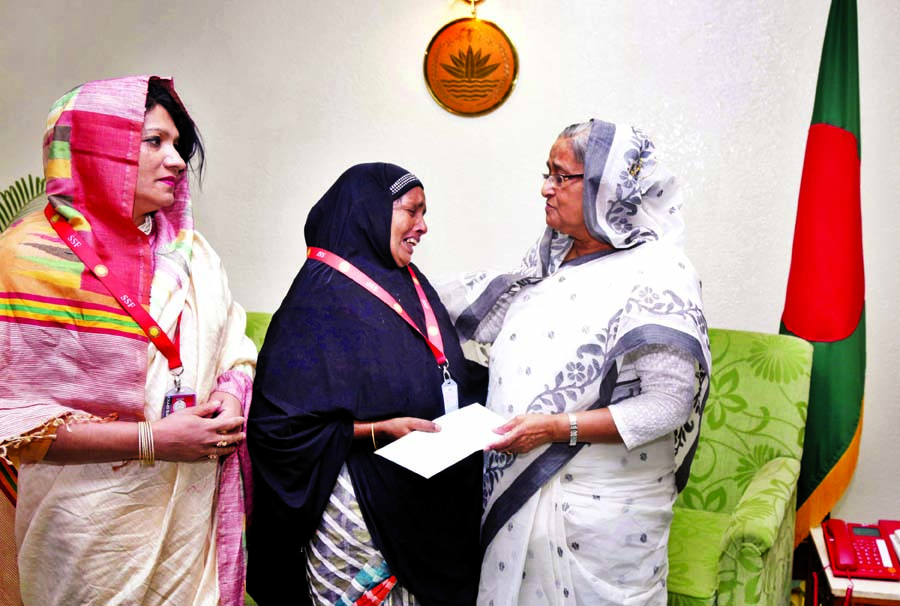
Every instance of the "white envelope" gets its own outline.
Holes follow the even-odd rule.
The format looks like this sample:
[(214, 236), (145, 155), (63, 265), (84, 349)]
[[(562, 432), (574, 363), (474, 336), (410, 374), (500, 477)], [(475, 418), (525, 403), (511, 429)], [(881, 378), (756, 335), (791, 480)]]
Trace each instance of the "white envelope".
[(424, 477), (429, 478), (471, 454), (500, 439), (501, 435), (492, 430), (506, 423), (506, 419), (478, 404), (471, 404), (433, 420), (441, 427), (441, 431), (433, 433), (414, 431), (374, 452)]

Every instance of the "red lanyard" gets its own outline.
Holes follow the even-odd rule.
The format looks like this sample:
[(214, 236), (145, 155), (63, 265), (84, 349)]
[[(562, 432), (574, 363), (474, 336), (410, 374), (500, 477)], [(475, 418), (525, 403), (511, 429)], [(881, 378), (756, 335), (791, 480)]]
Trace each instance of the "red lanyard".
[(179, 374), (178, 370), (183, 367), (179, 352), (177, 327), (176, 331), (176, 342), (172, 341), (157, 323), (138, 302), (137, 298), (130, 295), (116, 277), (110, 274), (108, 267), (104, 264), (93, 249), (84, 241), (64, 218), (48, 203), (44, 210), (45, 215), (56, 232), (85, 265), (91, 271), (123, 308), (138, 324), (150, 340), (168, 360), (170, 370), (175, 374)]
[(445, 367), (447, 360), (443, 352), (443, 343), (437, 320), (420, 283), (411, 266), (407, 266), (424, 312), (426, 322), (427, 336), (419, 329), (399, 303), (379, 285), (352, 264), (335, 254), (320, 248), (310, 247), (307, 251), (307, 257), (320, 261), (339, 271), (374, 295), (399, 315), (419, 334), (426, 340), (439, 365)]

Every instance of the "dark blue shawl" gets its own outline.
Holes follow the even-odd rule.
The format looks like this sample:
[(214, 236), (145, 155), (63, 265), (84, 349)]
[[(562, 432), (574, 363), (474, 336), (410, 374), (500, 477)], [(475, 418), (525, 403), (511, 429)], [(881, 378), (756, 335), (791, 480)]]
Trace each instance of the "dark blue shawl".
[[(433, 419), (443, 414), (442, 373), (425, 341), (390, 308), (347, 277), (317, 261), (307, 259), (274, 317), (260, 353), (248, 425), (248, 442), (254, 469), (254, 511), (248, 533), (248, 591), (260, 604), (279, 603), (306, 595), (301, 548), (306, 545), (318, 524), (341, 467), (346, 462), (368, 529), (398, 580), (424, 604), (474, 604), (480, 567), (479, 528), (481, 509), (481, 452), (427, 480), (373, 453), (371, 439), (353, 441), (353, 420), (369, 421), (405, 416)], [(351, 262), (391, 293), (424, 332), (424, 316), (408, 271), (395, 265), (389, 248), (393, 201), (420, 182), (413, 181), (392, 193), (389, 188), (408, 172), (391, 164), (356, 165), (345, 172), (312, 209), (305, 228), (306, 245), (326, 249)], [(439, 322), (452, 375), (459, 385), (460, 407), (485, 398), (486, 370), (465, 361), (449, 316), (428, 281), (416, 270)]]

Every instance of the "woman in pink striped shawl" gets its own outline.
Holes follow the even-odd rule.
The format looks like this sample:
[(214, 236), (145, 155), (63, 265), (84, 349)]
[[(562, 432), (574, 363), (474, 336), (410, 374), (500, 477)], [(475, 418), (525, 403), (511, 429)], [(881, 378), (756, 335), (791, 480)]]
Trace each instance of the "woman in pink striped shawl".
[(24, 605), (119, 604), (235, 605), (243, 603), (244, 566), (241, 545), (245, 467), (244, 425), (255, 364), (255, 348), (244, 335), (245, 313), (232, 299), (220, 259), (194, 227), (186, 167), (194, 156), (202, 168), (203, 152), (198, 133), (169, 79), (143, 76), (86, 83), (65, 94), (52, 108), (43, 142), (49, 204), (26, 213), (0, 236), (0, 457), (19, 468), (15, 528), (21, 595)]

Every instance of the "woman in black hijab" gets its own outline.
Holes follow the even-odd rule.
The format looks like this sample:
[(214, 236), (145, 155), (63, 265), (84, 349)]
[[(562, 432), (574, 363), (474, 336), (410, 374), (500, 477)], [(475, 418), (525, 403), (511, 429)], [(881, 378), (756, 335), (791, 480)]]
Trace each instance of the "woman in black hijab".
[[(426, 606), (474, 604), (480, 566), (479, 537), (482, 457), (480, 451), (427, 480), (373, 453), (376, 446), (415, 430), (436, 431), (432, 421), (454, 407), (444, 394), (445, 367), (457, 384), (459, 406), (485, 400), (486, 370), (465, 360), (449, 317), (431, 286), (410, 261), (415, 246), (426, 232), (424, 191), (417, 177), (396, 165), (379, 163), (354, 166), (346, 171), (311, 210), (304, 231), (309, 255), (273, 320), (260, 353), (248, 427), (248, 443), (254, 467), (254, 508), (248, 536), (248, 591), (261, 606), (309, 598), (316, 604), (354, 603), (366, 594), (377, 603), (418, 603)], [(346, 274), (346, 262), (388, 293), (388, 304)], [(416, 277), (430, 305), (423, 307), (416, 289)], [(415, 328), (396, 310), (398, 303)]]

